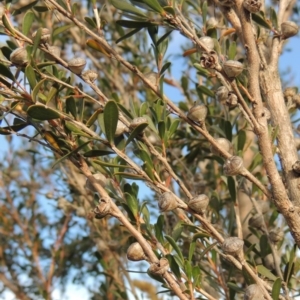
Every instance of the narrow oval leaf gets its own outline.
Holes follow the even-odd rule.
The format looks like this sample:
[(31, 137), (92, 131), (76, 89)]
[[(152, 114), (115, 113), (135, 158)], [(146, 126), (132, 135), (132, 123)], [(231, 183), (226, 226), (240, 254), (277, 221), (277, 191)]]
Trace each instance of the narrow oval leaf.
[(101, 109), (97, 109), (88, 120), (86, 123), (86, 126), (89, 127), (93, 125), (96, 121), (98, 117), (99, 114), (103, 112), (103, 111), (102, 107)]
[(147, 27), (149, 27), (155, 25), (154, 23), (148, 22), (133, 21), (127, 20), (118, 20), (116, 23), (121, 26), (127, 28), (137, 28), (141, 29)]
[(197, 86), (197, 91), (199, 91), (199, 92), (204, 94), (210, 97), (214, 97), (214, 92), (213, 92), (205, 86)]
[(116, 8), (120, 10), (125, 12), (132, 13), (132, 14), (147, 18), (147, 15), (145, 14), (140, 10), (129, 3), (123, 0), (110, 0), (110, 3)]
[(272, 28), (271, 24), (264, 19), (261, 15), (257, 14), (251, 14), (252, 16), (252, 20), (256, 22), (259, 25), (265, 28), (270, 29)]
[(37, 83), (32, 92), (32, 99), (35, 103), (37, 100), (37, 96), (41, 87), (44, 83), (47, 80), (45, 79), (41, 80), (41, 81)]
[(116, 44), (117, 44), (122, 41), (132, 36), (141, 30), (143, 28), (137, 28), (133, 30), (124, 35), (118, 39), (116, 40)]
[(66, 99), (66, 113), (71, 113), (71, 114), (74, 118), (76, 121), (77, 117), (77, 109), (75, 99), (72, 97), (70, 97)]
[(39, 1), (37, 0), (38, 1), (34, 1), (20, 8), (13, 11), (12, 15), (15, 16), (22, 13), (23, 12), (24, 12), (35, 6)]
[(31, 89), (33, 90), (36, 85), (36, 78), (35, 73), (31, 65), (27, 65), (27, 67), (25, 69), (25, 74), (26, 76)]
[(36, 35), (33, 40), (32, 55), (34, 58), (37, 48), (38, 50), (38, 47), (40, 43), (42, 32), (42, 28), (39, 28), (36, 34)]
[(28, 11), (25, 15), (23, 21), (22, 27), (22, 31), (25, 36), (28, 36), (30, 30), (33, 22), (35, 18), (35, 16), (33, 12), (32, 11)]
[(234, 180), (230, 175), (227, 179), (227, 185), (230, 193), (231, 199), (234, 203), (236, 200), (236, 191), (235, 182)]
[(258, 273), (271, 280), (274, 281), (278, 278), (273, 274), (265, 267), (262, 265), (257, 265), (257, 269)]
[(118, 118), (119, 114), (118, 109), (118, 107), (115, 101), (111, 100), (106, 103), (104, 110), (104, 124), (106, 136), (109, 143), (113, 144), (114, 142), (114, 138), (117, 126)]
[(167, 235), (165, 235), (165, 237), (166, 239), (177, 253), (179, 256), (181, 260), (181, 264), (185, 263), (184, 262), (184, 258), (182, 253), (179, 247), (175, 241), (171, 236)]
[(52, 36), (54, 37), (63, 32), (68, 30), (69, 29), (75, 25), (71, 24), (68, 24), (70, 25), (61, 26), (54, 29), (53, 32)]
[(157, 12), (161, 14), (165, 14), (165, 12), (163, 8), (162, 8), (157, 0), (143, 0), (143, 3), (147, 4), (150, 8)]
[(274, 283), (272, 289), (272, 299), (274, 300), (278, 300), (279, 298), (281, 286), (282, 280), (279, 278), (277, 278)]
[(114, 152), (107, 150), (91, 150), (86, 152), (82, 155), (85, 157), (95, 157), (104, 156), (112, 154), (114, 154)]
[(1, 75), (10, 79), (13, 81), (15, 81), (15, 77), (14, 76), (11, 72), (9, 68), (5, 65), (1, 63), (0, 64), (0, 73)]
[(23, 122), (22, 124), (18, 124), (4, 127), (0, 128), (0, 134), (3, 135), (8, 135), (14, 132), (17, 132), (21, 130), (29, 125), (28, 123)]
[(29, 107), (27, 111), (28, 115), (33, 118), (39, 120), (47, 120), (56, 119), (60, 118), (60, 114), (56, 111), (50, 108), (46, 108), (45, 106), (39, 105), (33, 105)]
[(139, 124), (132, 132), (128, 138), (126, 142), (126, 146), (137, 136), (149, 125), (146, 123), (141, 123), (143, 124)]

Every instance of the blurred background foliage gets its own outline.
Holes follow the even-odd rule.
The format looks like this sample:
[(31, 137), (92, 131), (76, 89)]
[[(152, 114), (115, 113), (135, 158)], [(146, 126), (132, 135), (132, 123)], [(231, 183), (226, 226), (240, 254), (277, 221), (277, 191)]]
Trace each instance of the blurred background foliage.
[[(299, 293), (299, 261), (294, 243), (284, 220), (263, 191), (243, 176), (224, 176), (223, 165), (226, 159), (191, 122), (184, 120), (161, 96), (165, 92), (176, 107), (187, 114), (194, 105), (205, 105), (207, 112), (205, 124), (199, 124), (213, 139), (226, 139), (232, 144), (226, 151), (242, 158), (244, 165), (262, 185), (269, 187), (256, 139), (243, 108), (234, 97), (220, 95), (222, 83), (214, 70), (204, 67), (200, 59), (206, 49), (189, 50), (194, 47), (193, 33), (199, 37), (207, 36), (213, 39), (213, 48), (221, 64), (228, 60), (243, 62), (243, 69), (236, 80), (247, 105), (252, 105), (247, 92), (248, 74), (245, 51), (237, 34), (226, 18), (230, 9), (214, 1), (121, 0), (101, 1), (56, 1), (58, 5), (70, 15), (64, 14), (49, 1), (2, 1), (0, 84), (1, 135), (8, 147), (2, 155), (0, 184), (0, 226), (1, 296), (11, 291), (17, 299), (54, 299), (54, 292), (59, 290), (62, 300), (69, 282), (85, 287), (88, 299), (172, 299), (174, 291), (159, 277), (147, 272), (148, 264), (143, 262), (129, 262), (126, 257), (127, 248), (136, 241), (129, 230), (114, 217), (95, 218), (94, 210), (100, 198), (80, 170), (83, 158), (93, 174), (102, 174), (98, 179), (114, 201), (151, 246), (157, 257), (167, 256), (172, 274), (188, 299), (242, 299), (247, 286), (255, 283), (255, 277), (230, 262), (221, 251), (220, 242), (201, 220), (211, 225), (222, 238), (237, 236), (243, 240), (246, 260), (260, 279), (269, 285), (272, 299), (294, 299)], [(267, 54), (270, 38), (279, 32), (275, 3), (267, 3), (264, 9), (252, 15), (257, 42), (262, 43)], [(209, 204), (199, 219), (191, 209), (178, 205), (167, 211), (159, 210), (158, 203), (168, 191), (185, 202), (202, 193), (209, 197)], [(119, 56), (136, 68), (156, 88), (156, 92), (141, 80), (139, 73), (122, 63)], [(296, 120), (296, 100), (291, 96), (287, 101), (291, 115)], [(270, 121), (269, 130), (275, 154), (277, 129)], [(106, 40), (113, 50), (104, 47), (90, 32)], [(295, 3), (290, 17), (297, 22), (299, 5)], [(74, 58), (85, 59), (77, 61), (74, 68), (70, 62)], [(86, 71), (78, 71), (82, 64)]]

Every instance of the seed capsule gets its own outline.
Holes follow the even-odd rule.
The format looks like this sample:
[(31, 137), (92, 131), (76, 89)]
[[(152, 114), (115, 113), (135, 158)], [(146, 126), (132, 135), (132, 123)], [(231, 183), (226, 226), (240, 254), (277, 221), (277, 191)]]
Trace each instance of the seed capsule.
[(233, 91), (230, 91), (228, 94), (228, 98), (226, 100), (226, 105), (231, 109), (235, 108), (238, 104), (238, 99), (236, 95)]
[(98, 77), (98, 73), (96, 71), (92, 70), (87, 70), (82, 73), (82, 78), (87, 81), (94, 82)]
[[(233, 154), (233, 146), (231, 142), (225, 138), (217, 138), (216, 141), (220, 147), (221, 148), (226, 151), (230, 153), (231, 154)], [(220, 152), (211, 145), (210, 149), (213, 154), (216, 155), (220, 155)]]
[(225, 239), (221, 247), (225, 253), (236, 256), (241, 259), (243, 259), (243, 249), (244, 241), (241, 239), (237, 237), (230, 237)]
[(242, 63), (238, 61), (232, 60), (228, 60), (223, 64), (223, 68), (227, 76), (231, 78), (236, 77), (243, 71), (243, 67), (244, 68)]
[(51, 54), (46, 53), (46, 58), (48, 59), (52, 59), (56, 57), (60, 57), (61, 52), (61, 48), (57, 46), (48, 46), (48, 50), (50, 53)]
[(193, 198), (188, 202), (188, 206), (197, 213), (202, 214), (204, 213), (209, 203), (209, 199), (205, 194), (201, 194)]
[(99, 203), (93, 211), (95, 215), (95, 218), (100, 219), (104, 217), (109, 214), (110, 214), (111, 210), (111, 203), (109, 198), (101, 198), (99, 201)]
[(253, 13), (257, 13), (260, 9), (262, 5), (262, 4), (260, 0), (244, 0), (243, 3), (244, 8), (250, 12)]
[(128, 260), (135, 261), (141, 261), (146, 259), (146, 256), (144, 252), (142, 247), (141, 246), (138, 242), (134, 242), (136, 243), (131, 244), (128, 249), (127, 252), (127, 256)]
[(244, 167), (243, 164), (243, 160), (241, 157), (237, 156), (232, 156), (225, 161), (223, 168), (224, 174), (227, 176), (233, 176), (237, 175), (241, 173)]
[(214, 47), (214, 41), (211, 37), (207, 36), (204, 36), (199, 39), (201, 43), (202, 44), (204, 45), (206, 49), (205, 49), (201, 47), (200, 50), (203, 51), (203, 50), (205, 51), (207, 50), (208, 52), (213, 51)]
[(300, 161), (299, 160), (295, 162), (292, 166), (293, 171), (297, 174), (300, 174)]
[(280, 229), (272, 229), (269, 233), (269, 237), (271, 241), (275, 244), (279, 242), (283, 239), (284, 235), (284, 232)]
[(208, 110), (206, 106), (201, 104), (202, 105), (194, 105), (189, 111), (187, 115), (188, 118), (195, 122), (203, 123), (204, 122), (207, 115)]
[(167, 258), (161, 258), (159, 261), (159, 263), (152, 263), (149, 268), (148, 271), (153, 274), (162, 276), (165, 272), (167, 272), (169, 268), (169, 263)]
[(244, 300), (263, 300), (265, 299), (263, 295), (262, 291), (258, 285), (256, 284), (251, 284), (253, 285), (249, 285), (245, 290), (244, 296)]
[[(41, 31), (41, 37), (40, 41), (41, 43), (45, 43), (49, 40), (50, 36), (50, 30), (47, 28), (42, 28)], [(34, 39), (38, 31), (38, 30), (34, 32), (33, 31), (32, 38)]]
[(217, 53), (214, 51), (209, 51), (211, 52), (207, 52), (203, 53), (201, 57), (200, 58), (200, 64), (203, 68), (208, 69), (215, 69), (217, 66), (219, 60), (218, 57)]
[(86, 64), (86, 60), (82, 58), (73, 58), (68, 62), (68, 66), (70, 70), (74, 73), (80, 75)]
[(178, 205), (176, 199), (173, 194), (174, 193), (169, 192), (165, 192), (159, 197), (158, 201), (158, 205), (160, 209), (162, 212), (169, 211), (170, 211), (178, 207)]
[(286, 39), (293, 36), (297, 35), (298, 31), (299, 31), (299, 27), (298, 26), (295, 22), (291, 21), (286, 21), (281, 24), (281, 30), (282, 38)]
[(263, 225), (264, 221), (264, 219), (262, 215), (260, 214), (256, 214), (252, 216), (248, 221), (249, 226), (253, 227), (254, 228), (261, 229)]
[(220, 86), (217, 90), (215, 94), (216, 100), (220, 102), (220, 103), (224, 102), (228, 99), (228, 95), (229, 91), (225, 86)]
[(16, 48), (10, 55), (10, 60), (14, 65), (19, 66), (24, 66), (28, 61), (27, 56), (27, 52), (25, 48), (21, 47), (22, 48)]

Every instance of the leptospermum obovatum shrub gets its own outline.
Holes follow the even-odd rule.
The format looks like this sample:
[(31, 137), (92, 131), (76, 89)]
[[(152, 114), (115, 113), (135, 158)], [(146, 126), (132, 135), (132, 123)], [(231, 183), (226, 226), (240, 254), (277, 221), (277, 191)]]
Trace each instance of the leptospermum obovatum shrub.
[[(71, 162), (87, 180), (86, 187), (95, 194), (96, 202), (86, 218), (107, 219), (126, 229), (124, 248), (128, 247), (127, 258), (133, 261), (145, 261), (143, 265), (149, 276), (162, 284), (164, 291), (183, 299), (207, 298), (212, 299), (252, 299), (258, 294), (265, 299), (288, 299), (295, 296), (300, 265), (296, 263), (296, 248), (300, 245), (299, 176), (294, 167), (298, 160), (295, 135), (290, 117), (297, 105), (297, 89), (284, 93), (278, 69), (279, 57), (287, 40), (298, 34), (298, 24), (291, 20), (299, 15), (295, 1), (281, 1), (277, 7), (268, 7), (259, 1), (178, 1), (156, 0), (123, 1), (117, 0), (83, 3), (47, 0), (28, 3), (17, 7), (7, 1), (3, 9), (2, 30), (9, 38), (7, 45), (2, 47), (1, 78), (2, 109), (6, 121), (12, 114), (15, 120), (0, 129), (3, 135), (16, 134), (29, 125), (36, 131), (35, 139), (53, 151), (56, 158), (55, 165)], [(173, 76), (177, 61), (166, 56), (166, 52), (187, 56), (179, 83)], [(182, 101), (176, 103), (163, 92), (168, 84), (174, 87), (182, 96)], [(175, 49), (177, 43), (169, 44), (176, 32), (185, 37), (184, 49)], [(143, 193), (137, 189), (141, 181), (153, 191), (143, 200)], [(175, 222), (170, 222), (170, 216), (175, 216)], [(61, 47), (62, 54), (53, 47)]]

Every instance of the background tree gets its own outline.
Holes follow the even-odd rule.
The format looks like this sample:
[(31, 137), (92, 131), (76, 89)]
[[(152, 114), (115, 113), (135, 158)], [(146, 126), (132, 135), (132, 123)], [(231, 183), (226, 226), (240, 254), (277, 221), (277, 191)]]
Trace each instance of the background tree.
[[(2, 125), (0, 132), (8, 142), (8, 150), (1, 164), (1, 244), (0, 249), (2, 296), (8, 289), (19, 299), (52, 299), (55, 291), (63, 292), (71, 280), (87, 289), (90, 299), (139, 299), (141, 291), (154, 300), (159, 292), (185, 299), (292, 299), (298, 295), (299, 268), (297, 249), (300, 245), (299, 189), (299, 164), (297, 150), (296, 110), (300, 102), (297, 88), (282, 85), (278, 68), (279, 57), (287, 40), (298, 33), (298, 3), (292, 0), (284, 0), (277, 4), (246, 0), (198, 1), (137, 0), (83, 1), (3, 1), (1, 30), (6, 39), (1, 49), (0, 82)], [(177, 31), (187, 40), (183, 49), (168, 46)], [(178, 71), (176, 55), (185, 55), (181, 78), (178, 82), (174, 73)], [(168, 98), (165, 91), (171, 87), (174, 91)], [(175, 93), (180, 94), (180, 101), (175, 100)]]

